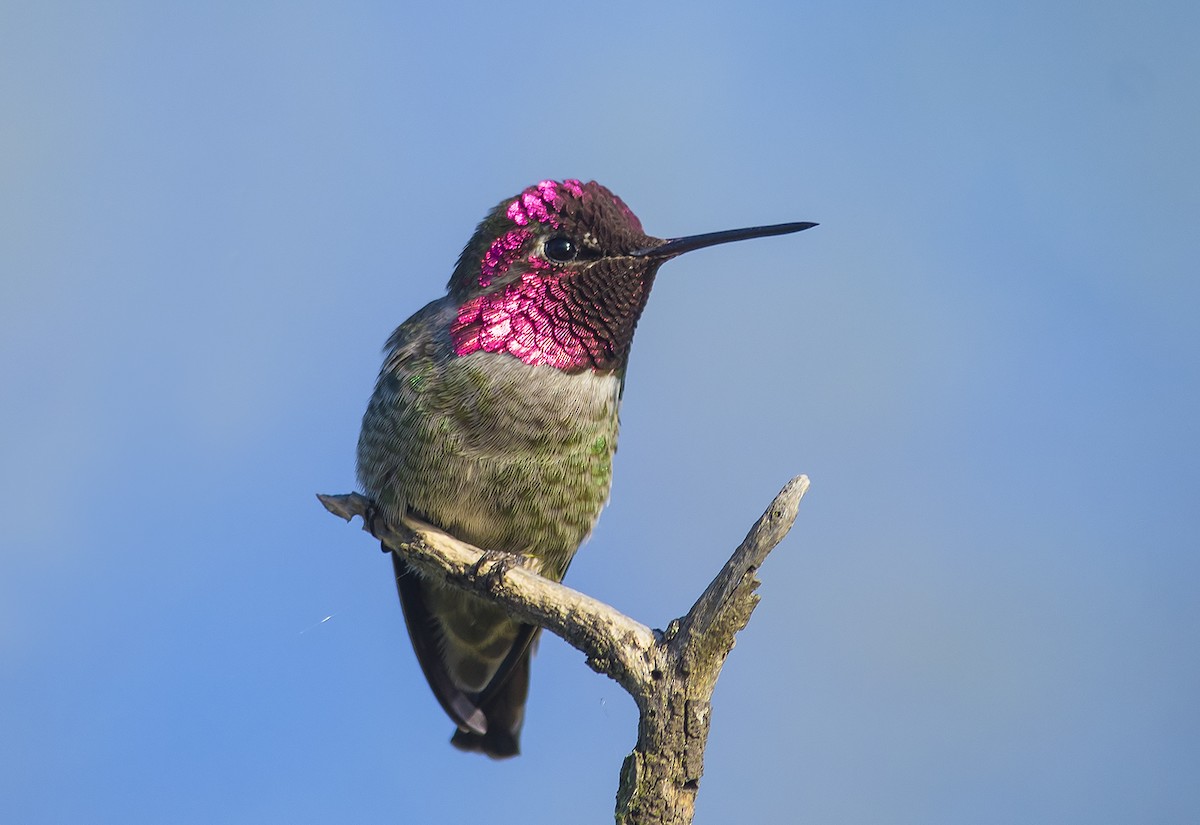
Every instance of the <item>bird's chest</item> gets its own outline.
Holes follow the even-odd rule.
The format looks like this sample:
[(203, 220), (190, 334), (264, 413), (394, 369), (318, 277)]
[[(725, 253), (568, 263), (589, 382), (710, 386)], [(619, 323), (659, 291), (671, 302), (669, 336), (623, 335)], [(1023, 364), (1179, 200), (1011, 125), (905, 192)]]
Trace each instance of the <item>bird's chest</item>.
[(550, 573), (565, 569), (571, 555), (590, 532), (609, 494), (617, 439), (620, 378), (614, 374), (589, 371), (570, 373), (544, 366), (531, 366), (504, 355), (477, 353), (460, 359), (446, 375), (440, 398), (426, 399), (427, 418), (418, 428), (423, 433), (400, 446), (407, 469), (403, 474), (404, 496), (410, 506), (466, 540), (488, 548), (533, 554), (550, 562)]

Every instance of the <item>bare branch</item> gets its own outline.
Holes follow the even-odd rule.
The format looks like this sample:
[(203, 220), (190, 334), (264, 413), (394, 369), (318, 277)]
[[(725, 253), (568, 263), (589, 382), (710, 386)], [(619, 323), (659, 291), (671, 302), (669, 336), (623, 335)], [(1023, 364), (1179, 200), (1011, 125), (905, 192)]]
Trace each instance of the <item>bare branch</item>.
[(318, 497), (329, 511), (349, 521), (355, 515), (363, 517), (364, 527), (390, 549), (426, 573), (501, 606), (518, 619), (545, 627), (587, 655), (589, 665), (619, 682), (635, 698), (640, 714), (637, 745), (622, 765), (616, 821), (630, 825), (686, 825), (692, 821), (710, 723), (712, 690), (736, 635), (746, 625), (758, 600), (756, 572), (768, 554), (790, 530), (810, 481), (799, 475), (785, 486), (685, 617), (672, 622), (666, 634), (657, 633), (600, 601), (537, 574), (530, 559), (479, 549), (412, 518), (396, 526), (379, 517), (370, 501), (358, 494)]
[(809, 478), (801, 474), (788, 482), (750, 530), (743, 541), (684, 618), (680, 621), (672, 643), (688, 661), (701, 657), (696, 647), (715, 631), (720, 638), (706, 640), (707, 644), (720, 646), (727, 642), (726, 653), (732, 646), (733, 636), (744, 628), (758, 600), (754, 593), (759, 583), (755, 574), (767, 556), (789, 532), (797, 516), (800, 501), (809, 487)]
[(654, 632), (612, 607), (522, 566), (522, 558), (501, 553), (485, 552), (417, 519), (408, 518), (398, 527), (375, 515), (370, 500), (356, 493), (335, 496), (317, 494), (325, 508), (348, 521), (355, 515), (363, 517), (364, 529), (414, 565), (452, 585), (476, 593), (508, 610), (516, 619), (543, 626), (585, 654), (591, 667), (612, 677), (635, 696), (645, 690), (652, 677), (652, 655), (657, 643)]

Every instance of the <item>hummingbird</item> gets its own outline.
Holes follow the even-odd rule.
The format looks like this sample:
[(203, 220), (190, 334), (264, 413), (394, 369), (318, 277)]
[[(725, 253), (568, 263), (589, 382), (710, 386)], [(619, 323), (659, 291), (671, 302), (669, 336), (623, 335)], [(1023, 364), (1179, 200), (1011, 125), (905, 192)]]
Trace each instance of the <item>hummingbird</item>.
[[(432, 301), (397, 328), (386, 343), (384, 362), (363, 419), (357, 450), (358, 480), (382, 516), (396, 523), (407, 513), (481, 549), (519, 555), (542, 576), (561, 582), (576, 551), (590, 534), (609, 496), (618, 431), (618, 413), (633, 335), (661, 264), (686, 252), (732, 241), (797, 232), (817, 224), (802, 222), (753, 227), (664, 240), (646, 234), (639, 219), (621, 199), (599, 183), (544, 180), (497, 204), (478, 226), (458, 258), (443, 298)], [(457, 728), (450, 742), (460, 749), (503, 759), (518, 754), (530, 676), (530, 657), (541, 629), (511, 618), (500, 607), (424, 576), (392, 552), (395, 580), (412, 647), (434, 695)]]

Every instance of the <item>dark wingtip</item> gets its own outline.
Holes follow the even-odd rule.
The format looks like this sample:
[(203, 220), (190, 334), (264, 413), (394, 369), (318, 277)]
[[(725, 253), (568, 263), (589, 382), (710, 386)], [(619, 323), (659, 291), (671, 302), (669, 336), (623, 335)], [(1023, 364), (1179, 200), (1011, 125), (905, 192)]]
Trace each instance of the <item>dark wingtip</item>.
[(432, 617), (424, 600), (419, 579), (398, 554), (392, 554), (396, 582), (409, 635), (420, 665), (435, 696), (445, 711), (457, 725), (481, 735), (488, 733), (488, 724), (486, 714), (473, 697), (465, 693), (454, 684), (445, 668), (432, 631)]

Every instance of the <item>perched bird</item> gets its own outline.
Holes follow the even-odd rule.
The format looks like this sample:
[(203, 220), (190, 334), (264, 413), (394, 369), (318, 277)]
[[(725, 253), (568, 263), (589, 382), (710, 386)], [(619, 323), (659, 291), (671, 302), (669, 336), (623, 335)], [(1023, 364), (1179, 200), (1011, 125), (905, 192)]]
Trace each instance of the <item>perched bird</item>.
[[(560, 581), (608, 498), (618, 430), (618, 410), (632, 337), (661, 263), (690, 250), (730, 241), (800, 231), (816, 224), (791, 223), (664, 240), (646, 235), (639, 220), (620, 198), (598, 183), (547, 179), (500, 203), (480, 224), (459, 257), (444, 296), (421, 309), (393, 332), (385, 347), (386, 358), (363, 420), (357, 455), (359, 481), (384, 517), (397, 522), (406, 512), (480, 548), (524, 555), (541, 575)], [(531, 649), (540, 629), (513, 620), (497, 606), (424, 577), (393, 553), (395, 578), (413, 648), (434, 694), (458, 728), (451, 743), (498, 758), (517, 755), (529, 682)]]

